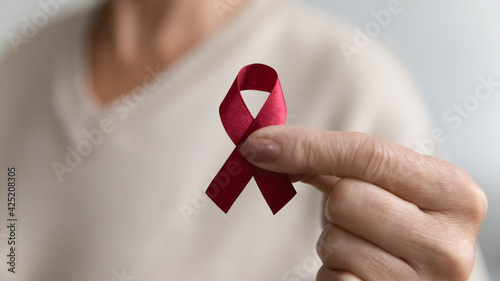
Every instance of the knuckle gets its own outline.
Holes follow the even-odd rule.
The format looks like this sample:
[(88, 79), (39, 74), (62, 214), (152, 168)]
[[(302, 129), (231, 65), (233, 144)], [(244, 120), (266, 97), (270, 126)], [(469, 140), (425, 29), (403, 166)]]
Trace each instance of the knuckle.
[(315, 162), (318, 158), (318, 146), (316, 145), (318, 142), (318, 137), (314, 134), (304, 134), (296, 139), (293, 146), (293, 150), (295, 154), (295, 159), (300, 159), (300, 161), (296, 161), (297, 166), (297, 170), (306, 173), (310, 171), (310, 167), (316, 166)]
[(459, 170), (461, 171), (461, 176), (463, 179), (462, 183), (464, 191), (466, 203), (465, 209), (472, 219), (474, 223), (475, 222), (481, 223), (485, 216), (487, 212), (488, 206), (488, 201), (486, 195), (479, 185), (464, 171)]
[(321, 131), (319, 132), (312, 132), (300, 135), (296, 140), (294, 146), (295, 159), (299, 159), (297, 165), (297, 170), (304, 173), (311, 173), (311, 172), (327, 174), (335, 174), (331, 170), (330, 163), (332, 159), (336, 159), (334, 148), (330, 143), (326, 132)]
[(353, 165), (357, 165), (353, 169), (357, 171), (361, 171), (361, 174), (369, 178), (379, 178), (377, 179), (385, 178), (392, 170), (390, 164), (394, 162), (386, 160), (393, 158), (393, 154), (389, 148), (382, 142), (378, 139), (365, 134), (363, 137), (358, 138), (358, 142), (354, 144), (354, 152), (353, 157), (358, 161), (350, 161)]
[(475, 255), (475, 239), (463, 231), (444, 222), (436, 219), (434, 223), (429, 225), (428, 232), (418, 239), (413, 241), (418, 245), (418, 249), (408, 261), (422, 280), (436, 280), (467, 281), (472, 271)]
[(468, 212), (473, 224), (477, 226), (477, 230), (479, 228), (482, 222), (486, 215), (488, 208), (488, 201), (486, 196), (484, 192), (477, 186), (473, 186), (469, 196), (469, 205)]
[(421, 274), (424, 275), (432, 274), (435, 278), (427, 278), (431, 280), (446, 280), (467, 281), (471, 273), (474, 262), (474, 244), (462, 241), (457, 242), (456, 240), (452, 242), (448, 241), (443, 243), (439, 243), (439, 246), (434, 249), (434, 256), (438, 258), (428, 260), (426, 265), (433, 269), (427, 271), (427, 274)]
[(467, 218), (473, 223), (477, 223), (480, 225), (486, 215), (488, 208), (488, 201), (484, 192), (481, 188), (472, 178), (467, 172), (457, 167), (450, 164), (451, 167), (447, 170), (449, 182), (455, 188), (454, 193), (463, 195), (461, 197), (460, 204), (456, 205), (460, 207), (460, 211), (464, 213)]

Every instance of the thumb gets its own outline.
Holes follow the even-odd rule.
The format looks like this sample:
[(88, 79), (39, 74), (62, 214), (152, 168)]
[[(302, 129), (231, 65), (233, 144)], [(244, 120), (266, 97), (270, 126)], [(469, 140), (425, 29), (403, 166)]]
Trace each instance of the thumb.
[(279, 125), (268, 127), (253, 132), (241, 146), (241, 154), (253, 164), (263, 169), (289, 174), (306, 174), (335, 176), (339, 178), (353, 178), (379, 186), (401, 198), (426, 209), (442, 208), (443, 204), (442, 198), (456, 198), (458, 194), (467, 195), (471, 191), (479, 188), (468, 174), (450, 163), (431, 157), (418, 154), (410, 149), (389, 141), (383, 140), (363, 133), (323, 131), (304, 127)]
[[(375, 184), (387, 185), (387, 173), (397, 181), (406, 181), (409, 176), (428, 174), (429, 169), (443, 170), (443, 166), (435, 161), (427, 158), (403, 146), (362, 133), (325, 131), (297, 126), (278, 125), (263, 128), (252, 133), (241, 146), (240, 152), (248, 161), (260, 168), (276, 172), (290, 174), (313, 174), (335, 176), (341, 178), (347, 177), (354, 178)], [(440, 175), (430, 174), (428, 179), (430, 184), (434, 180), (439, 180)]]
[(252, 133), (241, 146), (240, 151), (243, 156), (250, 162), (260, 168), (276, 172), (290, 174), (316, 174), (341, 176), (344, 165), (351, 161), (352, 142), (355, 140), (354, 136), (350, 137), (348, 135), (357, 133), (331, 132), (296, 126), (277, 125), (263, 128)]
[[(311, 161), (317, 161), (309, 153), (313, 152), (312, 147), (316, 145), (312, 138), (316, 138), (325, 142), (326, 138), (321, 137), (320, 131), (296, 126), (287, 126), (279, 125), (264, 128), (257, 131), (250, 135), (241, 147), (240, 152), (248, 161), (257, 166), (264, 169), (282, 173), (287, 173), (293, 182), (300, 181), (314, 186), (324, 192), (329, 193), (331, 188), (341, 179), (328, 173), (324, 175), (320, 174), (316, 171), (313, 173), (306, 173), (306, 171), (311, 171), (304, 159)], [(307, 146), (311, 149), (304, 149), (304, 142), (310, 142)], [(292, 155), (287, 151), (293, 151)]]

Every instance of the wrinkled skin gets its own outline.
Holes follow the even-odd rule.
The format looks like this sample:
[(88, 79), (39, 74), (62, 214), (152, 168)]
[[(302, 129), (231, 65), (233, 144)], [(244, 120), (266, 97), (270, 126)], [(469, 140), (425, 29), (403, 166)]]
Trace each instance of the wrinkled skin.
[(379, 281), (399, 280), (450, 280), (463, 281), (468, 280), (473, 268), (477, 235), (487, 209), (487, 200), (482, 190), (466, 172), (447, 162), (428, 156), (421, 155), (405, 147), (361, 133), (323, 131), (294, 126), (273, 126), (254, 132), (242, 147), (241, 152), (251, 162), (260, 168), (289, 174), (292, 179), (312, 184), (324, 192), (327, 198), (325, 212), (328, 223), (318, 241), (317, 252), (324, 263), (317, 275), (317, 281), (350, 280)]

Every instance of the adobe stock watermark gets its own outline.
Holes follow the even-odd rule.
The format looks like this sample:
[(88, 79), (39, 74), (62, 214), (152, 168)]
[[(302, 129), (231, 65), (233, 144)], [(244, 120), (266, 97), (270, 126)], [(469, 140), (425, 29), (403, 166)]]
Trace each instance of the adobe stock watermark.
[[(206, 209), (211, 202), (204, 189), (194, 188), (192, 190), (193, 195), (189, 203), (181, 203), (178, 207), (180, 214), (187, 225), (189, 225), (191, 221), (191, 217), (194, 216), (199, 215), (202, 210)], [(203, 188), (207, 188), (210, 184), (214, 193), (210, 196), (215, 196), (224, 189), (230, 186), (232, 176), (233, 177), (238, 177), (242, 171), (242, 168), (237, 161), (233, 161), (225, 165), (226, 169), (220, 171), (220, 177), (216, 178), (216, 173), (212, 171), (208, 173), (210, 180)], [(242, 152), (250, 159), (254, 158), (258, 150), (250, 149)], [(290, 120), (294, 119), (298, 116), (294, 114), (288, 114), (286, 123), (288, 124)]]
[[(216, 177), (217, 174), (212, 171), (209, 174), (211, 180), (206, 186), (211, 190), (210, 197), (217, 197), (224, 189), (230, 186), (233, 178), (237, 178), (243, 170), (239, 162), (235, 160), (232, 160), (219, 171), (219, 177)], [(191, 200), (190, 204), (182, 203), (178, 207), (181, 215), (186, 224), (190, 224), (191, 216), (195, 215), (199, 215), (201, 211), (205, 209), (211, 201), (205, 192), (197, 188), (193, 188), (192, 191), (194, 195)], [(256, 156), (257, 150), (253, 149), (250, 149), (241, 153), (247, 155), (251, 159)]]
[(295, 264), (290, 267), (291, 268), (287, 270), (282, 274), (281, 281), (294, 281), (309, 280), (313, 280), (322, 264), (322, 262), (317, 256), (311, 256), (303, 259), (301, 264)]
[(243, 0), (213, 0), (212, 4), (217, 15), (221, 21), (225, 19), (226, 14), (229, 13), (233, 12), (237, 7), (243, 3)]
[(353, 56), (361, 53), (363, 49), (367, 48), (372, 43), (372, 39), (380, 35), (383, 28), (387, 28), (391, 23), (394, 16), (403, 13), (404, 8), (399, 0), (390, 0), (387, 4), (386, 8), (379, 11), (371, 10), (369, 13), (373, 19), (365, 24), (363, 29), (356, 27), (354, 29), (354, 34), (351, 42), (341, 42), (339, 46), (348, 63), (352, 62)]
[(133, 110), (137, 108), (141, 102), (145, 100), (149, 93), (158, 88), (169, 75), (167, 72), (162, 72), (158, 64), (155, 70), (148, 65), (145, 69), (148, 74), (144, 77), (143, 84), (134, 88), (129, 94), (122, 96), (113, 102), (110, 107), (111, 112), (111, 116), (103, 118), (99, 121), (98, 127), (88, 130), (85, 129), (81, 131), (82, 137), (74, 146), (65, 146), (66, 154), (64, 161), (52, 161), (51, 166), (59, 182), (63, 182), (65, 174), (73, 172), (83, 161), (87, 157), (93, 152), (94, 148), (102, 144), (106, 135), (111, 134), (116, 128), (116, 120), (124, 121), (129, 117)]
[[(454, 104), (442, 114), (443, 121), (447, 124), (450, 124), (451, 130), (455, 131), (462, 127), (464, 122), (472, 117), (473, 113), (477, 111), (484, 102), (491, 98), (493, 94), (498, 93), (500, 89), (500, 79), (498, 82), (493, 80), (494, 79), (492, 73), (486, 77), (482, 76), (478, 77), (478, 83), (475, 88), (474, 92), (464, 98), (459, 102)], [(414, 142), (420, 154), (429, 155), (433, 155), (436, 151), (437, 146), (446, 142), (449, 137), (447, 132), (442, 128), (435, 128), (429, 137), (421, 140), (418, 139)]]
[(30, 39), (34, 38), (38, 34), (39, 30), (47, 25), (51, 19), (57, 16), (61, 9), (61, 6), (67, 4), (72, 0), (40, 0), (37, 2), (40, 9), (33, 14), (30, 18), (26, 17), (21, 17), (22, 26), (19, 34), (13, 32), (9, 32), (7, 36), (11, 46), (16, 54), (19, 53), (20, 45), (28, 43)]
[[(211, 201), (207, 196), (204, 191), (197, 188), (193, 188), (192, 191), (194, 195), (190, 203), (191, 204), (181, 203), (178, 207), (181, 215), (186, 224), (190, 224), (191, 216), (195, 215), (199, 215), (201, 211), (205, 209)], [(237, 161), (230, 161), (224, 170), (219, 171), (220, 176), (213, 181), (206, 185), (212, 187), (213, 192), (210, 196), (216, 196), (224, 189), (230, 185), (232, 177), (238, 177), (242, 171), (242, 168)], [(216, 175), (212, 170), (209, 175), (212, 180)]]
[(113, 277), (108, 281), (132, 281), (136, 279), (136, 277), (132, 275), (127, 274), (126, 269), (123, 267), (119, 273), (116, 269), (112, 269), (111, 272), (111, 273)]

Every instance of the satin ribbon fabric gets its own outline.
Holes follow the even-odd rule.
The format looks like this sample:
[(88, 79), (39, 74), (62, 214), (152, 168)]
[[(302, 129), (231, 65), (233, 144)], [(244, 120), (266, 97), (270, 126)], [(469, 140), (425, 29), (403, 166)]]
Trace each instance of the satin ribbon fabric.
[[(267, 171), (256, 167), (246, 160), (240, 153), (240, 147), (251, 133), (261, 128), (268, 126), (285, 124), (287, 111), (282, 89), (276, 71), (270, 67), (262, 64), (251, 64), (242, 68), (237, 76), (230, 89), (220, 106), (219, 111), (224, 128), (236, 147), (208, 187), (206, 193), (221, 210), (226, 214), (253, 176), (264, 198), (274, 214), (275, 214), (295, 196), (296, 192), (287, 175)], [(255, 90), (269, 92), (270, 94), (257, 116), (254, 118), (246, 106), (241, 94), (243, 90)]]

